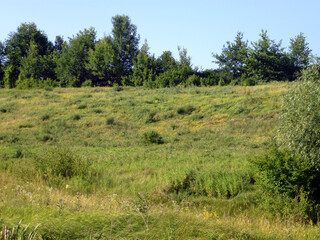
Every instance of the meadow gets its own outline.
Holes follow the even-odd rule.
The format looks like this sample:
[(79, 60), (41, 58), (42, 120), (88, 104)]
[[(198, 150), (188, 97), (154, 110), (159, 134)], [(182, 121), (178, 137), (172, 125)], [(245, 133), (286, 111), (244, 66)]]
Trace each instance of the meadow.
[(278, 83), (253, 86), (178, 87), (157, 89), (150, 89), (126, 87), (102, 88), (51, 88), (26, 90), (10, 89), (0, 89), (0, 226), (3, 231), (5, 224), (12, 228), (22, 220), (23, 226), (29, 225), (30, 231), (37, 226), (35, 239), (320, 239), (320, 226), (312, 223), (300, 223), (294, 219), (271, 216), (259, 207), (260, 194), (255, 185), (255, 173), (250, 160), (261, 156), (272, 144), (281, 107), (282, 96), (291, 83)]

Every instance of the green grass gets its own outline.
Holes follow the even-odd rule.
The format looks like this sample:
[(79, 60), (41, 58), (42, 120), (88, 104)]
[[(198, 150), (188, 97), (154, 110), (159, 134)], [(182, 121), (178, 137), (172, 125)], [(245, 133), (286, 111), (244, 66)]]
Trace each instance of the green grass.
[[(119, 92), (108, 88), (56, 88), (49, 90), (0, 90), (0, 225), (15, 226), (21, 219), (32, 227), (41, 224), (36, 232), (45, 239), (98, 239), (99, 235), (103, 239), (318, 239), (320, 231), (318, 226), (304, 225), (284, 219), (273, 218), (262, 212), (257, 205), (259, 195), (254, 185), (254, 173), (249, 163), (250, 158), (260, 155), (268, 149), (276, 126), (281, 105), (281, 95), (287, 90), (287, 83), (274, 83), (255, 87), (228, 86), (224, 87), (188, 88), (179, 87), (163, 89), (123, 88)], [(144, 133), (158, 132), (162, 144), (145, 144)], [(64, 164), (70, 157), (75, 164)], [(138, 195), (144, 197), (140, 202)]]

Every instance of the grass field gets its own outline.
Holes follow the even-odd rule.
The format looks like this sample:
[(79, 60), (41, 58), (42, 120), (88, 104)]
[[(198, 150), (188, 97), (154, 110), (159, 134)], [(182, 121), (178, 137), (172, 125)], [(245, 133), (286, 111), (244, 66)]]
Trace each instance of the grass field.
[(22, 219), (22, 224), (29, 224), (31, 229), (39, 224), (36, 237), (44, 239), (320, 239), (320, 229), (318, 225), (297, 223), (291, 219), (284, 219), (270, 216), (259, 208), (259, 193), (255, 188), (255, 174), (250, 164), (250, 159), (258, 157), (269, 148), (278, 122), (278, 116), (281, 106), (281, 95), (289, 88), (286, 82), (248, 87), (238, 86), (186, 88), (181, 87), (151, 90), (140, 88), (113, 89), (109, 88), (50, 88), (38, 90), (0, 90), (0, 220), (1, 230), (5, 225), (14, 226)]

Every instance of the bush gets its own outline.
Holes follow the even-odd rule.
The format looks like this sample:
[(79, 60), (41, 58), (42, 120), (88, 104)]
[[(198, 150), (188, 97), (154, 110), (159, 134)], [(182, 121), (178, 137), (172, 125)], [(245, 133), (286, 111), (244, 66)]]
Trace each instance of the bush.
[(117, 92), (123, 91), (123, 87), (121, 86), (118, 85), (120, 84), (114, 83), (113, 86), (113, 90)]
[(41, 116), (41, 120), (43, 121), (48, 120), (50, 119), (50, 115), (49, 114), (45, 114)]
[(76, 114), (71, 117), (72, 120), (76, 120), (76, 121), (81, 119), (81, 116), (78, 114)]
[(55, 148), (44, 151), (43, 154), (35, 156), (34, 163), (36, 168), (44, 179), (50, 182), (55, 178), (63, 178), (68, 179), (75, 176), (82, 177), (82, 178), (87, 176), (89, 172), (89, 167), (91, 164), (90, 162), (82, 157), (77, 155), (73, 152), (65, 148), (54, 147)]
[(302, 72), (302, 78), (296, 83), (295, 83), (284, 97), (282, 111), (280, 117), (281, 123), (278, 132), (277, 141), (281, 148), (287, 149), (304, 160), (308, 160), (318, 168), (320, 168), (320, 128), (319, 124), (320, 118), (320, 72), (319, 74), (320, 67), (314, 66)]
[(143, 134), (143, 139), (146, 144), (163, 144), (164, 142), (162, 136), (157, 132), (153, 130), (152, 131), (146, 132)]
[(84, 109), (88, 106), (85, 104), (81, 104), (77, 106), (77, 109)]
[(320, 212), (320, 151), (320, 128), (319, 124), (320, 120), (320, 66), (313, 66), (303, 71), (300, 81), (294, 84), (284, 97), (282, 111), (280, 115), (280, 125), (277, 133), (275, 150), (273, 149), (261, 158), (254, 161), (253, 162), (257, 169), (257, 184), (259, 188), (264, 194), (263, 200), (267, 210), (274, 213), (277, 212), (284, 216), (292, 216), (296, 219), (301, 220), (307, 220), (307, 218), (317, 221), (317, 216)]
[(109, 125), (113, 125), (115, 122), (114, 118), (112, 117), (110, 117), (106, 119), (106, 124)]
[(225, 86), (226, 84), (223, 78), (221, 78), (218, 83), (218, 86)]
[(199, 86), (200, 84), (200, 77), (194, 74), (192, 75), (190, 75), (187, 79), (186, 81), (186, 85), (191, 86)]
[(180, 107), (177, 109), (177, 113), (181, 115), (188, 115), (192, 113), (195, 109), (192, 105), (188, 105), (186, 106)]
[(91, 80), (88, 80), (84, 81), (81, 85), (81, 87), (92, 87), (92, 81)]
[(285, 215), (289, 210), (293, 214), (291, 207), (300, 208), (299, 215), (300, 220), (306, 219), (307, 217), (316, 218), (315, 210), (320, 199), (320, 188), (319, 184), (320, 178), (320, 171), (309, 161), (298, 156), (295, 156), (290, 152), (286, 150), (278, 150), (277, 148), (273, 148), (261, 157), (254, 159), (253, 163), (257, 170), (257, 180), (256, 184), (261, 191), (265, 194), (263, 199), (265, 203), (269, 203), (267, 208), (273, 212), (278, 211), (281, 215)]

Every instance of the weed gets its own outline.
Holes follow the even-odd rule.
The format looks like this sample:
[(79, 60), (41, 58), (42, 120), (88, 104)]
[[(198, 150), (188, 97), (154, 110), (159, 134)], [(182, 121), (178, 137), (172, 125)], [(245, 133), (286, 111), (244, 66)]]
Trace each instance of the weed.
[(37, 232), (39, 225), (38, 225), (34, 228), (29, 230), (29, 226), (23, 226), (22, 224), (22, 220), (20, 220), (20, 222), (15, 226), (10, 229), (9, 229), (7, 225), (5, 225), (4, 229), (5, 230), (0, 232), (0, 239), (7, 240), (32, 240), (36, 238)]
[(45, 114), (41, 116), (41, 120), (44, 121), (45, 121), (50, 119), (50, 115), (49, 114)]
[(143, 135), (143, 139), (146, 144), (163, 144), (164, 142), (162, 137), (157, 131), (151, 130), (152, 131), (145, 132)]
[(177, 111), (178, 114), (183, 115), (187, 115), (192, 113), (195, 109), (192, 105), (186, 105), (188, 106), (183, 106), (178, 108)]
[(120, 86), (116, 83), (114, 84), (113, 85), (113, 90), (117, 92), (123, 91), (124, 90), (122, 86)]
[(20, 123), (19, 128), (31, 128), (34, 126), (31, 124), (25, 123), (27, 124), (21, 124)]
[(77, 114), (76, 114), (72, 116), (71, 119), (76, 121), (81, 119), (81, 115)]
[(103, 111), (100, 109), (94, 109), (93, 112), (99, 114), (101, 114)]
[(87, 108), (87, 105), (85, 104), (81, 104), (77, 106), (77, 109), (83, 109)]
[(5, 108), (3, 106), (2, 108), (1, 106), (0, 111), (1, 113), (5, 113), (9, 111)]
[(133, 204), (133, 206), (136, 212), (140, 215), (144, 222), (146, 229), (147, 233), (149, 231), (149, 227), (150, 209), (150, 204), (149, 195), (145, 193), (138, 193), (137, 195), (138, 199)]
[(114, 125), (115, 123), (115, 121), (113, 117), (110, 117), (106, 119), (106, 124), (109, 125)]

